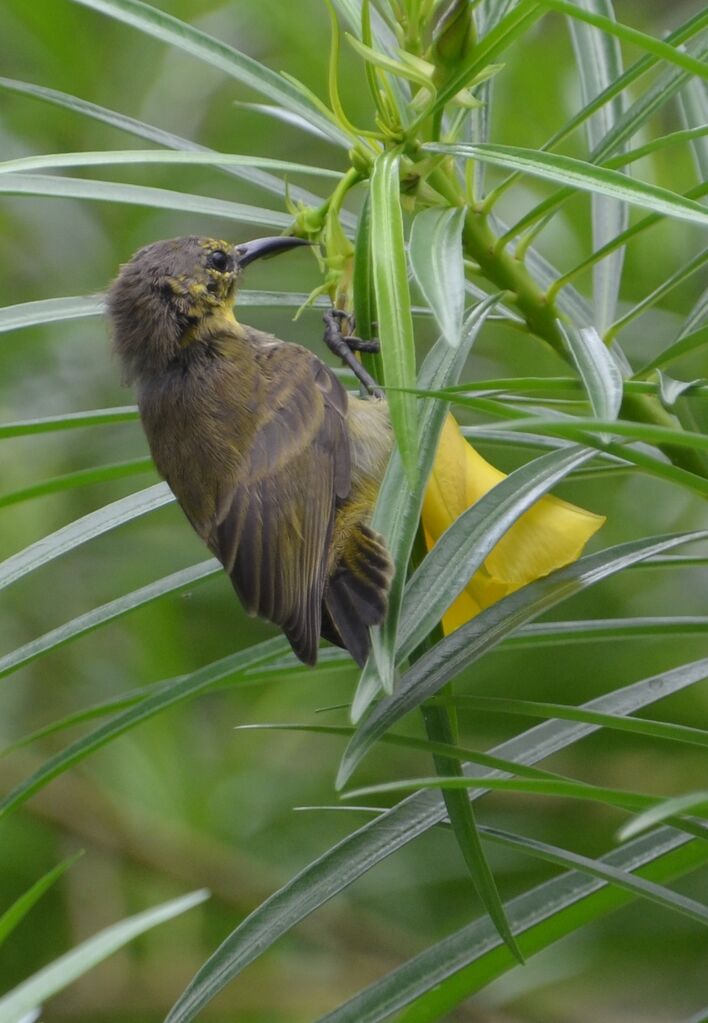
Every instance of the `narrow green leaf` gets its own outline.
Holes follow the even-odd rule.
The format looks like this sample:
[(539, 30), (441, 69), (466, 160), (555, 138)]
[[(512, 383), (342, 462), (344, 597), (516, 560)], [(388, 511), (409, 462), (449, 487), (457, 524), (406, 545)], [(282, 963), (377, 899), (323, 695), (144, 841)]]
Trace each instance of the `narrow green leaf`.
[[(420, 415), (418, 450), (419, 477), (415, 488), (410, 487), (398, 452), (394, 451), (380, 488), (371, 525), (385, 536), (396, 568), (390, 592), (386, 619), (380, 630), (374, 630), (372, 637), (374, 654), (364, 670), (352, 704), (351, 716), (354, 722), (359, 719), (382, 686), (389, 692), (393, 687), (397, 628), (408, 563), (417, 531), (425, 484), (431, 469), (448, 405), (440, 402), (425, 402)], [(487, 317), (497, 302), (497, 296), (489, 296), (471, 311), (464, 325), (461, 344), (454, 349), (440, 339), (428, 353), (421, 368), (418, 383), (425, 390), (455, 383), (461, 373), (470, 350)]]
[[(409, 1011), (399, 1018), (400, 1023), (433, 1023), (443, 1018), (462, 1001), (517, 964), (510, 954), (499, 948), (500, 941), (489, 921), (483, 918), (471, 923), (422, 952), (320, 1019), (316, 1023), (378, 1023), (410, 1005)], [(579, 870), (570, 870), (511, 900), (506, 906), (524, 954), (530, 956), (594, 920), (600, 919), (628, 901), (632, 897), (596, 876), (586, 877)], [(691, 871), (704, 864), (707, 856), (705, 844), (666, 830), (603, 856), (596, 862), (629, 875), (646, 866), (651, 866), (652, 882), (657, 883)]]
[[(504, 943), (521, 965), (524, 959), (512, 932), (496, 882), (482, 845), (473, 804), (469, 799), (466, 791), (445, 788), (442, 792), (450, 825), (475, 889), (483, 905)], [(445, 706), (429, 702), (421, 708), (427, 736), (436, 743), (451, 744), (456, 740), (454, 713)], [(438, 777), (449, 775), (464, 778), (462, 765), (456, 757), (437, 752), (433, 754), (433, 761)]]
[(351, 141), (333, 120), (323, 115), (320, 108), (310, 104), (291, 81), (250, 57), (216, 38), (160, 10), (138, 0), (72, 0), (78, 3), (129, 25), (144, 33), (176, 47), (220, 70), (296, 113), (314, 122), (328, 137), (342, 145), (349, 146)]
[(209, 894), (206, 890), (199, 890), (128, 918), (105, 929), (48, 965), (0, 999), (0, 1023), (19, 1023), (23, 1016), (64, 988), (139, 935), (152, 928), (183, 913), (207, 899)]
[(655, 537), (631, 542), (587, 556), (572, 564), (528, 585), (497, 602), (446, 637), (414, 664), (404, 676), (398, 692), (381, 700), (362, 724), (348, 746), (342, 759), (337, 779), (337, 788), (344, 786), (361, 760), (378, 738), (406, 714), (434, 695), (449, 681), (522, 625), (571, 596), (637, 562), (682, 544), (708, 537), (708, 531), (697, 531), (665, 537)]
[[(619, 40), (574, 18), (567, 18), (579, 73), (583, 105), (588, 105), (622, 75), (622, 56)], [(621, 279), (625, 247), (619, 247), (593, 267), (593, 321), (600, 335), (614, 320)], [(628, 227), (628, 210), (624, 203), (595, 194), (592, 198), (592, 246), (594, 252)], [(585, 131), (589, 152), (596, 150), (622, 115), (624, 106), (622, 94), (614, 97), (585, 122)], [(612, 0), (580, 0), (580, 7), (615, 20)]]
[(623, 841), (632, 838), (664, 821), (668, 818), (689, 813), (700, 813), (705, 817), (708, 813), (708, 791), (704, 790), (685, 794), (661, 801), (624, 824), (617, 832), (618, 840)]
[[(696, 78), (689, 80), (678, 96), (680, 110), (684, 124), (688, 129), (708, 125), (708, 99), (705, 89)], [(702, 131), (694, 137), (690, 143), (699, 180), (708, 180), (708, 140)]]
[(174, 497), (166, 483), (159, 483), (144, 490), (113, 502), (76, 520), (68, 525), (44, 537), (28, 547), (0, 563), (0, 590), (20, 578), (80, 545), (117, 527), (174, 501)]
[[(524, 777), (544, 779), (560, 779), (560, 776), (544, 770), (523, 765), (453, 743), (424, 738), (389, 733), (381, 739), (387, 744), (448, 758), (471, 762), (500, 771), (504, 771)], [(348, 737), (355, 732), (354, 726), (320, 725), (293, 723), (261, 723), (236, 726), (235, 731), (289, 731)]]
[(578, 329), (572, 326), (565, 327), (558, 323), (582, 380), (595, 416), (602, 420), (615, 420), (619, 413), (623, 395), (623, 378), (617, 364), (595, 328), (589, 327)]
[(138, 411), (136, 406), (125, 406), (108, 409), (72, 413), (29, 420), (23, 420), (10, 423), (0, 424), (0, 439), (31, 435), (89, 426), (111, 424), (136, 421), (138, 417)]
[(464, 270), (461, 240), (465, 214), (464, 208), (432, 207), (419, 213), (413, 220), (409, 246), (410, 264), (417, 282), (434, 316), (442, 334), (450, 345), (456, 346), (460, 344), (464, 307)]
[[(372, 271), (376, 297), (384, 381), (386, 387), (412, 387), (415, 383), (415, 350), (399, 188), (399, 153), (393, 149), (377, 157), (372, 175), (370, 197)], [(418, 432), (415, 399), (410, 395), (390, 393), (389, 406), (394, 433), (408, 479), (413, 486), (418, 473), (416, 444)]]
[[(0, 308), (0, 333), (26, 327), (72, 319), (97, 316), (102, 316), (106, 310), (103, 300), (96, 296), (72, 296), (59, 298), (39, 300)], [(305, 293), (255, 290), (243, 289), (238, 292), (238, 308), (257, 307), (289, 307), (298, 309), (306, 303), (309, 296)], [(311, 303), (315, 308), (328, 308), (328, 302), (323, 296)]]
[(5, 816), (62, 773), (114, 739), (166, 709), (192, 698), (225, 679), (284, 652), (288, 642), (281, 636), (226, 657), (194, 672), (154, 685), (150, 696), (112, 719), (97, 729), (77, 740), (45, 762), (0, 801), (0, 817)]
[(125, 462), (79, 470), (59, 476), (50, 478), (20, 489), (0, 495), (0, 508), (51, 494), (94, 484), (133, 476), (153, 470), (154, 466), (151, 458), (146, 457)]
[[(418, 836), (443, 821), (446, 813), (442, 799), (434, 792), (422, 792), (409, 797), (355, 831), (307, 866), (249, 915), (220, 946), (200, 969), (169, 1014), (165, 1023), (189, 1023), (233, 978), (291, 928), (381, 861)], [(691, 665), (684, 666), (633, 684), (584, 704), (587, 709), (610, 713), (629, 714), (701, 680), (704, 676)], [(529, 765), (548, 757), (596, 731), (597, 725), (551, 721), (537, 726), (501, 744), (490, 752)], [(622, 857), (629, 847), (611, 855), (609, 861), (633, 870)], [(487, 770), (468, 765), (464, 773), (484, 780)], [(496, 930), (486, 920), (479, 923), (488, 928), (491, 943), (495, 948), (499, 941)], [(686, 844), (687, 838), (671, 831), (671, 840), (678, 845)], [(470, 793), (471, 800), (481, 798), (483, 790)], [(644, 848), (641, 838), (632, 848)], [(510, 954), (504, 963), (516, 964)], [(539, 900), (546, 894), (544, 885)]]
[[(643, 810), (653, 809), (662, 803), (660, 797), (602, 786), (591, 785), (569, 779), (487, 778), (484, 782), (484, 788), (494, 791), (508, 791), (531, 795), (572, 799), (600, 803), (610, 807)], [(444, 777), (438, 776), (404, 779), (356, 788), (340, 793), (343, 799), (357, 799), (378, 795), (433, 789), (467, 790), (479, 787), (480, 783), (477, 779), (457, 776)], [(708, 906), (705, 919), (708, 923)], [(708, 828), (705, 835), (708, 839)]]
[[(634, 638), (702, 634), (708, 629), (708, 616), (678, 616), (658, 617), (643, 617), (535, 623), (522, 627), (513, 635), (504, 640), (499, 649), (562, 645), (567, 643), (620, 640)], [(652, 567), (650, 558), (647, 563), (636, 567)]]
[(453, 145), (426, 143), (422, 149), (469, 159), (479, 159), (495, 165), (523, 172), (577, 189), (616, 198), (653, 211), (702, 225), (708, 225), (708, 212), (700, 204), (664, 188), (628, 178), (618, 171), (573, 158), (519, 147), (488, 144), (458, 143)]
[(74, 864), (84, 853), (80, 852), (65, 859), (45, 874), (17, 899), (0, 917), (0, 946), (17, 926), (47, 890), (52, 887), (68, 868)]
[(513, 835), (495, 828), (482, 828), (483, 837), (524, 853), (561, 866), (574, 868), (581, 872), (607, 881), (633, 894), (647, 899), (669, 910), (680, 913), (701, 924), (705, 924), (708, 907), (695, 900), (624, 870), (609, 865), (603, 860), (584, 856), (540, 841), (526, 836)]
[(656, 369), (663, 368), (679, 358), (708, 344), (708, 326), (704, 326), (687, 335), (681, 337), (661, 352), (652, 360), (646, 364), (637, 372), (637, 376), (642, 376)]
[[(28, 96), (104, 123), (141, 138), (147, 139), (170, 149), (197, 152), (211, 152), (208, 148), (180, 136), (139, 120), (89, 102), (69, 94), (19, 80), (0, 77), (0, 89)], [(228, 174), (250, 182), (276, 195), (284, 196), (287, 190), (292, 199), (300, 201), (307, 205), (318, 207), (322, 204), (322, 198), (298, 186), (288, 183), (276, 176), (256, 168), (236, 165), (220, 165), (219, 169)], [(347, 211), (341, 211), (342, 223), (349, 228), (355, 227), (355, 218)]]
[(286, 173), (300, 173), (335, 179), (342, 177), (340, 172), (325, 168), (276, 159), (228, 153), (187, 151), (162, 151), (154, 150), (113, 150), (85, 152), (58, 153), (26, 157), (0, 162), (0, 175), (49, 168), (145, 164), (186, 165), (237, 165), (273, 169)]
[[(503, 428), (512, 432), (516, 430), (544, 433), (567, 438), (582, 442), (586, 433), (597, 434), (609, 434), (655, 445), (669, 444), (703, 451), (708, 450), (708, 437), (695, 432), (621, 420), (596, 420), (577, 417), (566, 417), (562, 419), (520, 418), (506, 422)], [(484, 434), (484, 427), (480, 427), (475, 430), (478, 436)], [(629, 450), (625, 457), (631, 457)]]
[(254, 206), (158, 188), (107, 181), (31, 174), (5, 174), (0, 177), (0, 193), (16, 195), (48, 196), (131, 204), (218, 217), (236, 221), (280, 228), (291, 226), (292, 219), (288, 214)]
[(430, 631), (480, 567), (492, 549), (524, 512), (575, 468), (587, 461), (594, 453), (585, 449), (570, 448), (555, 450), (514, 471), (463, 513), (438, 540), (411, 578), (406, 587), (399, 633), (398, 660), (404, 660)]
[(103, 315), (104, 305), (102, 299), (96, 296), (72, 296), (51, 299), (47, 299), (13, 305), (0, 308), (0, 332), (46, 323), (52, 323), (70, 319), (76, 319)]
[[(702, 747), (708, 747), (708, 730), (662, 722), (617, 715), (610, 715), (562, 704), (516, 699), (460, 695), (445, 699), (454, 706), (464, 709), (497, 713), (589, 722), (605, 728), (633, 733), (666, 740), (682, 742)], [(708, 657), (702, 663), (706, 678), (708, 676)], [(701, 662), (695, 662), (691, 669), (700, 671)]]
[(224, 570), (215, 559), (210, 559), (167, 576), (98, 607), (93, 608), (88, 612), (69, 621), (3, 656), (0, 660), (0, 678), (10, 674), (41, 656), (93, 630), (169, 593), (179, 592), (199, 584)]
[(689, 55), (685, 51), (607, 17), (594, 13), (566, 0), (537, 0), (540, 4), (592, 25), (611, 35), (618, 37), (621, 41), (635, 45), (703, 79), (708, 79), (708, 67), (701, 61)]

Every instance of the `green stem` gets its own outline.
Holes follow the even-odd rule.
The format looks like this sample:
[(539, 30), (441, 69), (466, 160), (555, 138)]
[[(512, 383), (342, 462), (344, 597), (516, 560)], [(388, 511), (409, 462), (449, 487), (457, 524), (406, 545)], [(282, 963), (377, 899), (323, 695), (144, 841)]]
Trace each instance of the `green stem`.
[[(559, 313), (554, 303), (532, 278), (523, 262), (505, 249), (498, 248), (498, 239), (490, 227), (485, 213), (471, 207), (466, 214), (462, 236), (464, 255), (478, 264), (483, 275), (502, 290), (513, 293), (515, 303), (531, 331), (549, 344), (567, 363), (573, 363), (565, 347), (558, 323)], [(658, 398), (652, 395), (626, 395), (621, 409), (624, 415), (638, 422), (680, 428), (678, 421), (665, 410)], [(464, 205), (464, 196), (448, 165), (437, 166), (428, 179), (428, 184), (452, 205)], [(661, 449), (675, 465), (703, 478), (707, 477), (705, 466), (696, 452), (670, 445), (660, 445)]]
[[(524, 960), (509, 925), (493, 874), (487, 862), (480, 838), (472, 803), (466, 790), (443, 789), (442, 794), (452, 829), (475, 886), (487, 911), (508, 948), (521, 964)], [(451, 696), (452, 688), (448, 683), (435, 702), (427, 701), (421, 708), (426, 733), (430, 741), (456, 745), (458, 740), (456, 710), (445, 702)], [(437, 775), (464, 777), (462, 765), (458, 759), (440, 754), (432, 754)], [(409, 657), (413, 663), (443, 637), (442, 627), (438, 624)], [(411, 567), (418, 566), (425, 556), (426, 547), (422, 529), (419, 525), (411, 556)]]

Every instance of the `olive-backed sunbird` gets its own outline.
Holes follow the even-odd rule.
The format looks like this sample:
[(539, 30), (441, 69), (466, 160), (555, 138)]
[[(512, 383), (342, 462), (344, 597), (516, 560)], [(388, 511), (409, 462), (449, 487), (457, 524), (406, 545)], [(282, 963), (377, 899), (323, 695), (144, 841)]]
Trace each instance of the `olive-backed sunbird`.
[(294, 237), (263, 238), (240, 245), (192, 236), (157, 242), (140, 249), (120, 271), (107, 296), (114, 343), (127, 381), (135, 386), (140, 415), (156, 467), (171, 488), (190, 523), (224, 567), (247, 612), (270, 620), (283, 630), (297, 656), (309, 666), (316, 663), (320, 635), (346, 649), (363, 666), (370, 648), (369, 628), (383, 621), (394, 567), (383, 540), (368, 524), (393, 443), (387, 407), (383, 397), (360, 398), (345, 391), (334, 373), (312, 351), (237, 322), (232, 308), (243, 269), (252, 261), (303, 244)]

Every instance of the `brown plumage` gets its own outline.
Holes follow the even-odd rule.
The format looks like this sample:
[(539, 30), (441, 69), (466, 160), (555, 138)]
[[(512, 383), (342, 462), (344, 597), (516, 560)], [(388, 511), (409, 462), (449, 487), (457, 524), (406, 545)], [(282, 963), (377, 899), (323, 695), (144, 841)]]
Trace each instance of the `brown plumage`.
[(232, 311), (237, 279), (244, 266), (259, 256), (300, 244), (296, 238), (264, 239), (235, 248), (224, 242), (190, 236), (146, 246), (127, 263), (110, 289), (108, 303), (115, 345), (128, 380), (135, 384), (142, 421), (156, 466), (174, 492), (189, 521), (223, 565), (248, 613), (260, 615), (281, 627), (299, 658), (308, 664), (315, 664), (320, 635), (346, 648), (361, 665), (370, 651), (369, 627), (383, 620), (392, 572), (390, 558), (381, 538), (367, 525), (392, 444), (386, 404), (382, 399), (363, 400), (347, 394), (332, 371), (309, 350), (236, 322)]

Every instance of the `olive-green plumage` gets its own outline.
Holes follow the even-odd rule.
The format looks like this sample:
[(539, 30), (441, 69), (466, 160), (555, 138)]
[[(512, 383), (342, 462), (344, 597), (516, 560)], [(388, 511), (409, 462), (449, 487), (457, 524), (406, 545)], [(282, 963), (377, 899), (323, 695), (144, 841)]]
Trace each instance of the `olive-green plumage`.
[(369, 627), (383, 620), (392, 573), (390, 558), (381, 538), (369, 528), (368, 522), (392, 444), (386, 404), (382, 399), (363, 400), (348, 394), (328, 367), (309, 350), (236, 322), (232, 310), (238, 279), (245, 264), (264, 255), (300, 244), (293, 238), (263, 239), (240, 246), (204, 238), (188, 237), (155, 243), (140, 250), (121, 270), (107, 298), (115, 345), (128, 381), (136, 385), (139, 409), (154, 461), (176, 496), (189, 521), (223, 565), (247, 611), (265, 617), (282, 628), (299, 658), (308, 664), (315, 664), (320, 635), (346, 648), (361, 665), (370, 651)]

